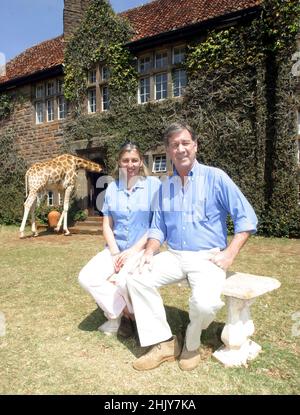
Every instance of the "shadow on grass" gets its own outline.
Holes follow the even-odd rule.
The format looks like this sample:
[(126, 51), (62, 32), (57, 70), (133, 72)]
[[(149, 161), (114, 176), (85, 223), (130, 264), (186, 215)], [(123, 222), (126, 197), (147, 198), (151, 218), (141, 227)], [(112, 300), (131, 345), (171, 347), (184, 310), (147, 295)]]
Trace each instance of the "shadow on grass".
[[(180, 343), (183, 344), (185, 335), (186, 328), (189, 322), (188, 312), (171, 306), (165, 306), (166, 314), (172, 333), (177, 336)], [(213, 321), (206, 330), (203, 330), (201, 337), (201, 345), (206, 349), (211, 349), (211, 354), (222, 345), (221, 336), (222, 331), (225, 324), (222, 322)], [(97, 308), (80, 323), (78, 327), (80, 330), (87, 331), (96, 331), (100, 325), (106, 321), (103, 311), (99, 308)], [(142, 348), (140, 345), (137, 332), (135, 338), (124, 339), (124, 338), (118, 336), (118, 340), (124, 345), (137, 357), (139, 357), (144, 354), (147, 348)]]

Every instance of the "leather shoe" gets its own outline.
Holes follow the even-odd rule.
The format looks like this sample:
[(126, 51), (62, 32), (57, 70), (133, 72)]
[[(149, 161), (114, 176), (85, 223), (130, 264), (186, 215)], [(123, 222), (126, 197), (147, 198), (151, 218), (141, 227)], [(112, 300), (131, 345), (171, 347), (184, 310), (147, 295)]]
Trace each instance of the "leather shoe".
[(164, 342), (159, 343), (155, 345), (144, 355), (138, 359), (133, 363), (133, 368), (140, 371), (153, 369), (157, 367), (161, 364), (166, 361), (174, 361), (179, 355), (181, 350), (176, 335), (171, 340)]
[(199, 364), (201, 359), (200, 356), (199, 350), (197, 349), (193, 351), (188, 351), (185, 344), (181, 353), (178, 364), (181, 370), (188, 371), (195, 369)]

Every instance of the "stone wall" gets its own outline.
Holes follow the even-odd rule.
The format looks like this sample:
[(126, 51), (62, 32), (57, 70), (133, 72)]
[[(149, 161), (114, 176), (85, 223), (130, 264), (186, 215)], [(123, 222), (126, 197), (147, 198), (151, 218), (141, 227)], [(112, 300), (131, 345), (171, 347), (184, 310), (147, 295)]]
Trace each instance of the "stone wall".
[(31, 99), (31, 94), (32, 88), (30, 84), (21, 87), (16, 91), (10, 91), (10, 93), (16, 92), (23, 98), (15, 104), (15, 107), (10, 117), (0, 123), (0, 134), (5, 132), (6, 128), (11, 128), (16, 132), (18, 149), (26, 161), (28, 166), (35, 162), (53, 158), (61, 153), (61, 146), (63, 142), (63, 129), (64, 121), (59, 121), (45, 122), (41, 124), (36, 124), (35, 119), (35, 110), (34, 105)]
[(65, 0), (64, 3), (63, 24), (64, 26), (64, 35), (65, 39), (72, 35), (79, 26), (82, 19), (83, 15), (89, 4), (89, 0)]

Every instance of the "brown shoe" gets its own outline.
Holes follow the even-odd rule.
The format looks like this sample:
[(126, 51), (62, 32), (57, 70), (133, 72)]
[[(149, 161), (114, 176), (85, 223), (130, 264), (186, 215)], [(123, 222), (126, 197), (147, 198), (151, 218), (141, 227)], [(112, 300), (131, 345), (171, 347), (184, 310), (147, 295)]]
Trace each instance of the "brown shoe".
[(134, 335), (135, 328), (134, 326), (134, 322), (130, 319), (123, 316), (122, 316), (120, 325), (118, 330), (117, 335), (122, 337), (124, 338), (128, 338)]
[(166, 342), (162, 342), (155, 345), (144, 355), (138, 359), (133, 363), (133, 368), (140, 371), (153, 369), (157, 367), (161, 364), (166, 361), (173, 361), (179, 356), (180, 352), (180, 348), (176, 335), (171, 340)]
[(201, 359), (200, 358), (200, 354), (198, 349), (193, 351), (188, 351), (185, 344), (181, 353), (178, 364), (181, 370), (188, 371), (195, 369), (199, 364)]

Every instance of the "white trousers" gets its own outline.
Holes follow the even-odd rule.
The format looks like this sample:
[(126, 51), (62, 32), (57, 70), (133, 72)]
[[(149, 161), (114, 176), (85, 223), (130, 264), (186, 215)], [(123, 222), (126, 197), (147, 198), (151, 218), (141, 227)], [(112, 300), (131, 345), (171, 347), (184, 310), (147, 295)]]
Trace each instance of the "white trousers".
[(114, 319), (120, 316), (126, 305), (130, 313), (134, 313), (126, 286), (126, 278), (127, 274), (136, 264), (143, 252), (133, 255), (127, 260), (118, 274), (115, 274), (115, 284), (107, 280), (115, 273), (112, 256), (108, 248), (105, 249), (92, 258), (81, 270), (78, 279), (79, 283), (94, 299), (98, 305), (104, 312), (105, 316), (109, 319)]
[(137, 270), (133, 275), (127, 275), (127, 285), (130, 295), (135, 315), (141, 346), (149, 346), (169, 339), (172, 335), (166, 316), (162, 299), (157, 289), (162, 286), (179, 282), (186, 277), (191, 287), (191, 295), (189, 299), (189, 314), (190, 322), (187, 328), (185, 341), (188, 351), (196, 350), (200, 345), (200, 338), (202, 330), (207, 328), (214, 319), (217, 311), (225, 304), (221, 301), (221, 293), (226, 277), (226, 272), (209, 260), (219, 249), (195, 252), (189, 251), (179, 251), (169, 250), (154, 256), (152, 270), (146, 270), (140, 275)]

